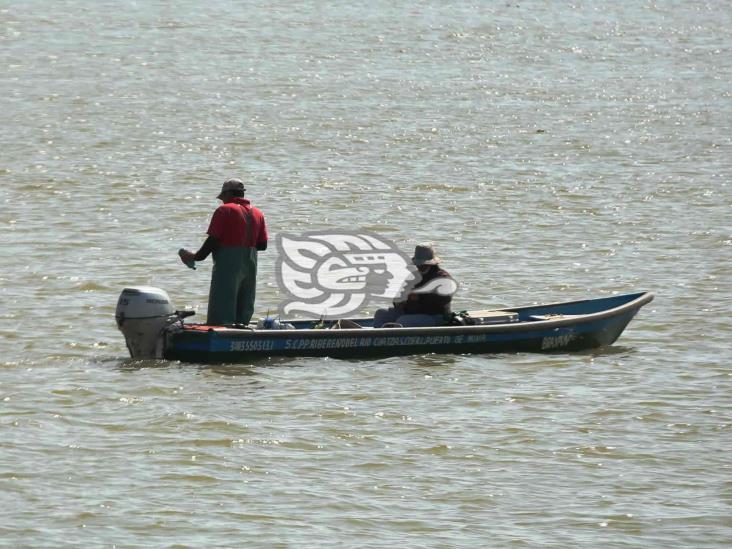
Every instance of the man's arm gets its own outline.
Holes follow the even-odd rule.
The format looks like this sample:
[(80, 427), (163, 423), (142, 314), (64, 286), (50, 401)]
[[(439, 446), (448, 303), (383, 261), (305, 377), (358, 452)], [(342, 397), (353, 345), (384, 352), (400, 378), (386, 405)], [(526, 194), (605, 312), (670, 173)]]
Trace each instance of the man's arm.
[(187, 250), (184, 250), (179, 254), (182, 262), (187, 263), (191, 261), (204, 261), (218, 246), (218, 238), (209, 235), (197, 252), (194, 253)]
[(256, 246), (257, 251), (263, 251), (267, 249), (268, 239), (268, 233), (265, 220), (263, 215), (260, 211), (261, 219), (261, 223), (259, 227), (259, 233), (257, 237)]
[(195, 253), (194, 258), (195, 261), (202, 261), (206, 259), (210, 254), (218, 248), (218, 240), (216, 237), (209, 235), (197, 252)]

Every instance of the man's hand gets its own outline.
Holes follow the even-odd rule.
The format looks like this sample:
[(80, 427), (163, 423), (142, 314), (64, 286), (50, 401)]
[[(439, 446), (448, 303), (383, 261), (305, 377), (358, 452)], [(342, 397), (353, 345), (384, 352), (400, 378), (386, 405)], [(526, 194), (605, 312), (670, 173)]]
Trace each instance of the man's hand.
[(181, 249), (180, 251), (179, 249), (179, 258), (180, 256), (182, 262), (187, 265), (187, 264), (192, 262), (195, 261), (195, 254), (185, 249)]

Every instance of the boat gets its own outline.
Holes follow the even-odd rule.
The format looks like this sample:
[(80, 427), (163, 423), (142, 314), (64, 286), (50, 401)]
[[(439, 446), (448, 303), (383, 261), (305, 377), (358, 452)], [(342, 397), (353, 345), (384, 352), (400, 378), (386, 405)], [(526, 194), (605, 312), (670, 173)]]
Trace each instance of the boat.
[(174, 311), (166, 291), (151, 287), (125, 288), (119, 298), (116, 313), (117, 325), (124, 335), (132, 358), (173, 360), (198, 363), (247, 362), (268, 357), (320, 357), (349, 358), (376, 357), (433, 353), (458, 353), (574, 352), (612, 345), (644, 304), (653, 301), (653, 293), (643, 292), (547, 304), (478, 311), (468, 311), (453, 315), (449, 325), (417, 328), (392, 325), (374, 328), (372, 318), (286, 320), (267, 318), (250, 325), (213, 326), (185, 321), (194, 311)]

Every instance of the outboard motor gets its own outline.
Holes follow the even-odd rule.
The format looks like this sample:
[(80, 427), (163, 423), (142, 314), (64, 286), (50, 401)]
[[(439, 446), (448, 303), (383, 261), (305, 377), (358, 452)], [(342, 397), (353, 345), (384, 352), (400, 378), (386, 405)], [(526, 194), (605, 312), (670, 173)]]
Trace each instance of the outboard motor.
[(163, 353), (161, 333), (167, 326), (193, 314), (193, 311), (175, 312), (168, 295), (164, 290), (153, 287), (141, 286), (125, 288), (119, 296), (115, 316), (118, 327), (125, 337), (128, 349), (132, 358), (139, 359), (146, 359), (163, 358)]

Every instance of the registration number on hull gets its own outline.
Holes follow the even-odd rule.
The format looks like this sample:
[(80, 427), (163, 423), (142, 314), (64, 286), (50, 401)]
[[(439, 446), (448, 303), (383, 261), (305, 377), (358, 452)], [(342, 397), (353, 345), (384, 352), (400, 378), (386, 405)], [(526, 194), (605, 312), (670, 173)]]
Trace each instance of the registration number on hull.
[(565, 347), (572, 341), (577, 337), (572, 331), (567, 333), (554, 336), (547, 336), (542, 339), (541, 349), (544, 350), (556, 349)]

